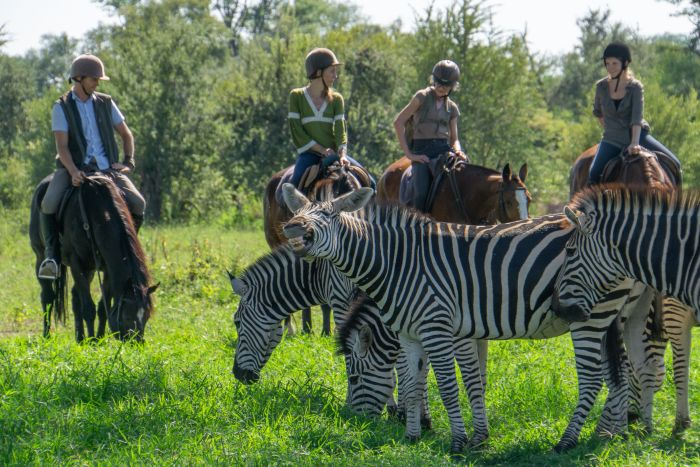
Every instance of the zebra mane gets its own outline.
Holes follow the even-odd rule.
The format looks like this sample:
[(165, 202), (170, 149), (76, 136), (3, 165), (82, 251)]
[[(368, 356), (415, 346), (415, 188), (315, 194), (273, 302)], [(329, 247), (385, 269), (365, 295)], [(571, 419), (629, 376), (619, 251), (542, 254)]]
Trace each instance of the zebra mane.
[(351, 333), (361, 325), (363, 321), (363, 316), (368, 312), (368, 304), (373, 304), (372, 300), (363, 292), (355, 288), (357, 295), (350, 307), (347, 313), (343, 326), (336, 330), (337, 354), (342, 356), (348, 354), (351, 350), (349, 340)]
[[(387, 204), (374, 203), (367, 205), (364, 209), (351, 213), (345, 213), (354, 220), (360, 219), (370, 224), (388, 226), (400, 228), (407, 228), (436, 222), (430, 217), (416, 210), (392, 204)], [(353, 223), (358, 231), (361, 227)]]
[(259, 271), (264, 271), (268, 270), (270, 266), (281, 263), (294, 261), (296, 257), (288, 244), (282, 244), (271, 251), (256, 259), (254, 262), (244, 269), (239, 278), (249, 283), (252, 282), (260, 282), (255, 278), (259, 278)]
[(584, 189), (575, 195), (569, 204), (570, 208), (586, 212), (596, 211), (605, 212), (617, 211), (632, 212), (644, 212), (652, 210), (667, 213), (684, 211), (697, 214), (700, 210), (700, 192), (695, 190), (689, 191), (681, 191), (673, 190), (667, 191), (630, 187), (616, 183), (592, 186)]

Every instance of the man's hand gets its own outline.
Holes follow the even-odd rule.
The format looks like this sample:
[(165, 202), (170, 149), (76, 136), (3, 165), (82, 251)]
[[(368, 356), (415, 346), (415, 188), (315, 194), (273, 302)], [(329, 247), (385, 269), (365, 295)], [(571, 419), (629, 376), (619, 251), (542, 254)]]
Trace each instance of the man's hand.
[(131, 168), (129, 166), (116, 162), (111, 165), (111, 168), (121, 173), (129, 173), (131, 172)]
[(71, 181), (72, 185), (77, 187), (81, 185), (84, 181), (85, 179), (85, 173), (77, 169), (69, 175), (71, 175)]

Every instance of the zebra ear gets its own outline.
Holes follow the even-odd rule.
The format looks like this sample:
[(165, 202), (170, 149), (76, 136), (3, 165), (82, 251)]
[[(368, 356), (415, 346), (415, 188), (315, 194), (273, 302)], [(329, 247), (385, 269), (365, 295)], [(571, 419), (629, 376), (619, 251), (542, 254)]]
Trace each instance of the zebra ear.
[(358, 341), (361, 353), (365, 353), (368, 352), (373, 340), (373, 337), (371, 329), (368, 325), (363, 325), (359, 331), (359, 336)]
[(291, 184), (287, 183), (282, 185), (283, 197), (285, 203), (292, 213), (295, 213), (305, 206), (311, 202)]
[(367, 187), (363, 187), (350, 192), (335, 199), (332, 203), (333, 208), (335, 212), (351, 212), (356, 211), (364, 207), (370, 200), (374, 193), (374, 189)]
[(248, 288), (246, 284), (240, 279), (237, 278), (230, 275), (230, 280), (233, 291), (236, 295), (243, 296), (246, 292)]
[(569, 220), (577, 229), (582, 230), (581, 218), (584, 214), (580, 212), (577, 213), (566, 205), (564, 208), (564, 213)]

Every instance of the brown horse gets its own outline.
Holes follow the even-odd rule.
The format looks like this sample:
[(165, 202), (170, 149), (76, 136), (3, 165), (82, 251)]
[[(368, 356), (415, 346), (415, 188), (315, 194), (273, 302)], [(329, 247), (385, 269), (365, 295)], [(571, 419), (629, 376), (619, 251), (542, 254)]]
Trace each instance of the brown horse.
[[(675, 189), (681, 185), (681, 175), (674, 164), (659, 160), (657, 155), (643, 149), (638, 155), (632, 155), (625, 152), (624, 157), (613, 160), (607, 164), (603, 172), (601, 183), (608, 183), (618, 182), (628, 186), (645, 187), (651, 189)], [(576, 158), (573, 164), (569, 177), (570, 193), (569, 199), (587, 185), (589, 170), (596, 153), (598, 145), (589, 148)]]
[[(501, 173), (485, 167), (469, 164), (458, 164), (455, 170), (455, 188), (444, 178), (437, 190), (430, 214), (436, 221), (476, 224), (494, 224), (498, 222), (507, 222), (527, 218), (531, 196), (524, 183), (528, 173), (527, 164), (522, 165), (518, 175), (513, 174), (508, 163)], [(377, 202), (398, 204), (401, 177), (411, 164), (409, 159), (403, 157), (390, 165), (384, 172), (377, 185)]]
[[(284, 205), (279, 204), (275, 195), (281, 180), (291, 167), (287, 167), (272, 176), (265, 189), (264, 202), (264, 231), (266, 240), (271, 249), (287, 243), (287, 238), (282, 234), (281, 226), (291, 218), (291, 214)], [(318, 200), (333, 199), (340, 195), (369, 184), (369, 180), (365, 178), (364, 174), (358, 172), (354, 167), (350, 167), (350, 171), (343, 168), (334, 173), (331, 177), (319, 180), (312, 184), (308, 194), (309, 199)], [(331, 308), (326, 304), (321, 305), (323, 317), (322, 335), (330, 335), (330, 316)], [(312, 328), (311, 314), (310, 309), (303, 309), (302, 314), (302, 328), (304, 332), (311, 332)], [(286, 321), (288, 332), (295, 333), (289, 317)]]

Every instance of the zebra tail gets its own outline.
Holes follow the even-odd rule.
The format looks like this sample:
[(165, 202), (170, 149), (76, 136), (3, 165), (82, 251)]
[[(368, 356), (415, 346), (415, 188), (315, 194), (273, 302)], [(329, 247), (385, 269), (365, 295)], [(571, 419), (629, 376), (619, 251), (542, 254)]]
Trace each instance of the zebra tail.
[(606, 336), (605, 342), (607, 357), (608, 369), (611, 379), (614, 384), (620, 384), (622, 368), (622, 360), (624, 353), (623, 346), (622, 333), (619, 327), (617, 320), (613, 320), (608, 329)]

